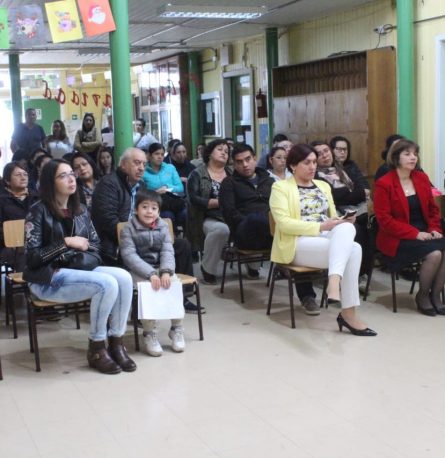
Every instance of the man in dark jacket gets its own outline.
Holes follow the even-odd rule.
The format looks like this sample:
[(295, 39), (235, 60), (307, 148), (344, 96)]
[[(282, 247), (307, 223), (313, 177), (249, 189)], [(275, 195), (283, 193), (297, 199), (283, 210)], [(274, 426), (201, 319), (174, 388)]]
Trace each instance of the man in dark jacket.
[(233, 165), (235, 170), (232, 176), (226, 177), (221, 184), (219, 199), (225, 221), (229, 226), (237, 247), (244, 249), (251, 249), (255, 250), (269, 248), (272, 244), (272, 238), (270, 234), (268, 214), (269, 210), (269, 198), (274, 181), (264, 169), (256, 167), (255, 154), (251, 146), (244, 144), (236, 144), (232, 152)]
[[(136, 193), (140, 186), (144, 186), (142, 179), (146, 164), (146, 156), (142, 150), (133, 147), (126, 149), (120, 159), (119, 166), (116, 171), (103, 177), (97, 184), (93, 194), (91, 216), (95, 227), (101, 241), (102, 256), (105, 263), (112, 265), (121, 264), (118, 254), (118, 248), (117, 227), (119, 222), (127, 222), (133, 214)], [(193, 269), (190, 244), (184, 239), (176, 239), (174, 245), (176, 264), (176, 272), (193, 276)], [(188, 313), (197, 313), (197, 306), (186, 299), (183, 304)]]

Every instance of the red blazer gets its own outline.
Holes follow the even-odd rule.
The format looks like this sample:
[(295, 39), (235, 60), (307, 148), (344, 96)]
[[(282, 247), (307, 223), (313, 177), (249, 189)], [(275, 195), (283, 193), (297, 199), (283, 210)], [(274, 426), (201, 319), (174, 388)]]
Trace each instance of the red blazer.
[[(391, 170), (385, 175), (378, 179), (375, 184), (374, 201), (374, 210), (379, 225), (379, 229), (376, 240), (377, 248), (384, 254), (388, 256), (395, 256), (401, 239), (415, 239), (420, 231), (409, 223), (409, 209), (408, 200), (403, 190), (398, 176), (396, 170)], [(415, 170), (411, 174), (412, 181), (420, 202), (422, 214), (428, 226), (427, 232), (436, 231), (442, 233), (439, 214), (439, 208), (435, 203), (432, 195), (430, 182), (428, 176), (423, 172)]]

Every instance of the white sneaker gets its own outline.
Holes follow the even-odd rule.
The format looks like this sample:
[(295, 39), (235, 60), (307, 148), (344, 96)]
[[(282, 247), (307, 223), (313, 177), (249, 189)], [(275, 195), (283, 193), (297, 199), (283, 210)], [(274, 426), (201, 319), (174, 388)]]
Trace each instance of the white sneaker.
[(178, 326), (174, 329), (170, 329), (169, 334), (168, 334), (170, 338), (172, 341), (172, 347), (173, 351), (178, 352), (183, 352), (185, 349), (185, 344), (183, 328), (182, 326)]
[(157, 337), (157, 333), (153, 331), (149, 331), (151, 332), (144, 332), (143, 337), (145, 348), (146, 353), (147, 353), (152, 356), (157, 357), (161, 356), (163, 352), (163, 350), (159, 342)]

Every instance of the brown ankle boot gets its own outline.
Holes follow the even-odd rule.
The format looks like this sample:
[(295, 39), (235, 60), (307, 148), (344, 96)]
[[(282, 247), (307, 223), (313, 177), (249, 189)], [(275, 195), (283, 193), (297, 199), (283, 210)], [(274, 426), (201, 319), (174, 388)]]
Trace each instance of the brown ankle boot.
[(100, 372), (106, 374), (117, 374), (121, 372), (121, 368), (111, 357), (105, 346), (105, 341), (95, 341), (89, 340), (89, 346), (87, 355), (87, 359), (90, 367), (97, 369)]
[(125, 372), (131, 372), (135, 371), (137, 367), (134, 361), (128, 356), (127, 351), (123, 343), (122, 337), (118, 337), (110, 336), (108, 340), (109, 342), (108, 351), (111, 357)]

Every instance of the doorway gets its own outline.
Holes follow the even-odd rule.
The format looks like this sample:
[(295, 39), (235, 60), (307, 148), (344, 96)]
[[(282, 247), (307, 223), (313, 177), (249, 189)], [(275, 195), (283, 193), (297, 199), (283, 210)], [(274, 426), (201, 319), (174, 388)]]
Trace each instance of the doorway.
[(435, 126), (436, 133), (435, 162), (435, 171), (434, 182), (437, 187), (443, 191), (445, 190), (445, 129), (442, 128), (445, 124), (445, 35), (440, 35), (436, 37), (436, 109), (435, 117), (436, 119)]

